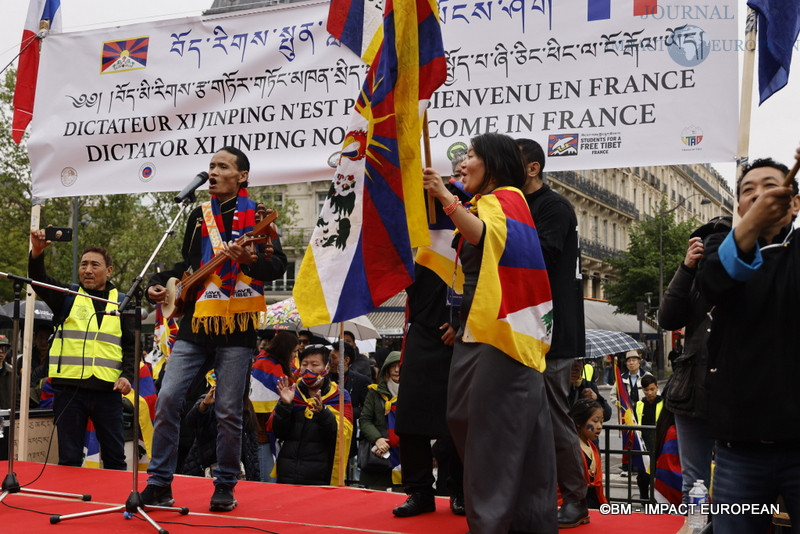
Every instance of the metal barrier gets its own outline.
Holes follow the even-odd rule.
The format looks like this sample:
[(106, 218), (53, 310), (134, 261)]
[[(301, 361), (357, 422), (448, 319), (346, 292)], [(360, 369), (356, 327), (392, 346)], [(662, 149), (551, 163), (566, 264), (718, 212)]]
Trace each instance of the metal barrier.
[[(655, 443), (656, 425), (629, 425), (609, 424), (603, 423), (604, 446), (598, 449), (603, 457), (603, 465), (605, 477), (604, 484), (605, 494), (609, 502), (646, 503), (655, 503), (654, 499), (655, 451), (637, 451), (625, 449), (611, 449), (610, 440), (610, 431), (614, 430), (631, 431), (639, 431), (652, 433)], [(627, 499), (612, 498), (610, 493), (611, 471), (611, 465), (610, 458), (611, 454), (618, 454), (627, 458), (629, 469), (629, 475), (627, 479)], [(649, 499), (634, 498), (632, 491), (632, 480), (635, 473), (632, 460), (636, 456), (650, 456), (650, 466)], [(639, 495), (639, 489), (637, 484), (635, 492)]]

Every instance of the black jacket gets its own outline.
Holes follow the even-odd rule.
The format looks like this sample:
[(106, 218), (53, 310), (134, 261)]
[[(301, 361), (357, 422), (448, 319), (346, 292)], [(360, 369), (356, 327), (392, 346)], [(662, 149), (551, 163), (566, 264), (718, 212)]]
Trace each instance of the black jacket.
[(708, 314), (711, 306), (701, 294), (695, 283), (696, 269), (691, 269), (681, 262), (666, 291), (658, 315), (660, 326), (667, 330), (677, 330), (685, 327), (685, 340), (684, 351), (672, 363), (674, 371), (666, 395), (666, 407), (671, 411), (680, 415), (705, 418), (707, 414), (707, 394), (705, 384), (708, 360), (707, 342), (711, 321)]
[(553, 336), (547, 358), (576, 358), (583, 357), (585, 353), (584, 313), (577, 220), (574, 209), (568, 200), (551, 189), (546, 183), (538, 191), (525, 195), (536, 227), (550, 283), (553, 302)]
[[(705, 255), (697, 273), (697, 282), (701, 291), (715, 307), (712, 311), (712, 329), (709, 340), (709, 360), (708, 391), (709, 419), (712, 436), (723, 441), (800, 441), (800, 427), (796, 424), (800, 406), (800, 398), (794, 393), (800, 371), (800, 327), (800, 230), (793, 230), (787, 246), (777, 245), (764, 249), (765, 243), (760, 240), (763, 263), (747, 281), (738, 281), (731, 277), (721, 261), (719, 251), (724, 235), (711, 236), (705, 246)], [(773, 242), (780, 244), (787, 232), (785, 228)], [(742, 252), (737, 250), (738, 258), (748, 260)]]
[[(276, 438), (283, 441), (277, 460), (277, 479), (278, 483), (308, 485), (330, 485), (338, 431), (335, 414), (326, 407), (310, 419), (306, 418), (303, 409), (293, 409), (293, 406), (278, 402), (273, 412), (272, 423)], [(323, 397), (330, 387), (330, 382), (327, 378), (322, 389)], [(297, 386), (305, 390), (303, 383)]]
[[(216, 465), (217, 423), (214, 403), (210, 404), (203, 413), (198, 407), (205, 397), (205, 392), (195, 403), (186, 416), (182, 424), (187, 426), (194, 434), (194, 441), (182, 464), (180, 473), (195, 476), (205, 476), (205, 469)], [(258, 458), (258, 447), (256, 435), (256, 430), (251, 422), (251, 413), (245, 408), (242, 425), (241, 460), (245, 474), (245, 479), (251, 481), (260, 481), (260, 472)]]
[[(182, 249), (183, 262), (176, 263), (172, 270), (155, 274), (148, 283), (148, 287), (158, 284), (166, 286), (167, 281), (172, 277), (180, 279), (189, 268), (196, 270), (200, 267), (202, 256), (202, 207), (198, 206), (191, 213), (188, 219)], [(194, 298), (186, 295), (184, 314), (180, 320), (177, 339), (184, 340), (207, 347), (226, 346), (238, 346), (255, 347), (257, 343), (255, 328), (250, 323), (245, 331), (238, 328), (235, 332), (225, 335), (214, 335), (203, 332), (192, 332), (191, 323), (195, 305)], [(270, 260), (266, 259), (262, 253), (258, 253), (258, 259), (253, 265), (241, 265), (242, 272), (252, 278), (266, 282), (274, 280), (283, 275), (286, 269), (287, 261), (279, 239), (272, 239), (274, 252)], [(220, 204), (225, 231), (229, 237), (234, 214), (237, 196)]]
[[(350, 394), (353, 410), (353, 417), (354, 421), (358, 420), (364, 405), (368, 390), (368, 386), (373, 383), (370, 378), (350, 368), (345, 372), (344, 389)], [(330, 380), (338, 384), (338, 373), (330, 372)]]
[(581, 383), (577, 386), (570, 385), (570, 389), (568, 395), (568, 403), (571, 408), (582, 396), (581, 394), (584, 389), (591, 389), (597, 396), (597, 401), (603, 409), (604, 418), (603, 419), (604, 422), (610, 420), (612, 413), (612, 409), (604, 397), (600, 394), (596, 385), (592, 382), (585, 379), (582, 379)]
[(448, 286), (431, 270), (416, 263), (415, 268), (415, 281), (406, 290), (408, 297), (409, 324), (402, 361), (402, 378), (399, 388), (395, 429), (398, 434), (425, 436), (433, 438), (450, 436), (446, 419), (447, 391), (453, 347), (445, 345), (440, 338), (444, 332), (438, 328), (448, 322), (457, 332), (460, 323), (458, 311), (447, 304)]

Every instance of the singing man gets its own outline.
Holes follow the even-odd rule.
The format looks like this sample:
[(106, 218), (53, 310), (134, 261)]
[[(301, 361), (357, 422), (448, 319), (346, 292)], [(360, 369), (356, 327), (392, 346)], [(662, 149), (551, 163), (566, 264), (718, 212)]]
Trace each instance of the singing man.
[(235, 241), (256, 225), (257, 204), (248, 197), (247, 188), (250, 163), (246, 155), (237, 148), (228, 146), (214, 153), (209, 166), (209, 190), (211, 200), (194, 209), (189, 216), (182, 249), (183, 261), (175, 265), (173, 270), (156, 274), (149, 282), (147, 294), (152, 303), (164, 303), (167, 293), (165, 287), (170, 277), (180, 278), (189, 268), (195, 271), (221, 253), (228, 259), (198, 287), (183, 295), (186, 302), (177, 337), (168, 363), (157, 403), (153, 439), (153, 456), (148, 467), (148, 484), (141, 496), (145, 505), (172, 506), (173, 500), (171, 485), (177, 462), (177, 450), (181, 416), (187, 391), (196, 375), (214, 367), (217, 379), (215, 406), (218, 430), (216, 449), (218, 466), (214, 473), (215, 490), (210, 501), (210, 511), (231, 511), (238, 505), (233, 493), (240, 472), (243, 400), (247, 378), (257, 341), (256, 332), (259, 312), (266, 311), (262, 284), (284, 275), (287, 261), (277, 238), (270, 245), (242, 246)]

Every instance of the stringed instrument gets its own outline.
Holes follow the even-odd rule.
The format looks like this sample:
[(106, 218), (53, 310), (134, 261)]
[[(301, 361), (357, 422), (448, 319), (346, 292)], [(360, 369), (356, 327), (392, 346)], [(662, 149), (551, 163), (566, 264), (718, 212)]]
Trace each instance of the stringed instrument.
[[(186, 271), (180, 280), (174, 277), (167, 280), (165, 301), (162, 305), (162, 312), (165, 318), (179, 317), (183, 315), (185, 307), (184, 295), (188, 294), (193, 288), (202, 283), (217, 270), (219, 266), (229, 259), (225, 254), (218, 253), (209, 261), (191, 274)], [(273, 210), (261, 221), (255, 225), (252, 231), (241, 236), (234, 242), (238, 245), (243, 246), (250, 244), (263, 243), (277, 237), (276, 233), (268, 226), (278, 218), (278, 212)]]

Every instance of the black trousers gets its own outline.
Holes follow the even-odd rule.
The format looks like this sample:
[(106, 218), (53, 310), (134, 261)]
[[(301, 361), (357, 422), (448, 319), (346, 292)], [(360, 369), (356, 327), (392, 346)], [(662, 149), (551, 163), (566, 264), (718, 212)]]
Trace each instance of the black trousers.
[[(399, 436), (403, 487), (406, 494), (420, 493), (432, 497), (436, 494), (442, 494), (442, 490), (446, 485), (447, 495), (454, 496), (463, 496), (463, 467), (452, 440), (448, 438), (439, 438), (435, 445), (431, 446), (432, 437), (419, 435), (403, 434)], [(438, 482), (433, 475), (432, 468), (434, 456), (438, 466)]]

